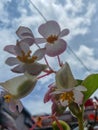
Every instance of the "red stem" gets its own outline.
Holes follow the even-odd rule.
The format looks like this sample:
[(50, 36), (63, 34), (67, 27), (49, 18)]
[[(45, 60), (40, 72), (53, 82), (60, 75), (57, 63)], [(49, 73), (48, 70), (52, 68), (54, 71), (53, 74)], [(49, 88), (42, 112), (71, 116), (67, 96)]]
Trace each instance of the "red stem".
[(59, 65), (61, 68), (63, 64), (60, 60), (60, 57), (58, 56), (57, 56)]
[(57, 125), (58, 126), (60, 130), (63, 130), (62, 126), (59, 122), (55, 116), (54, 114), (52, 117), (52, 119), (56, 121)]

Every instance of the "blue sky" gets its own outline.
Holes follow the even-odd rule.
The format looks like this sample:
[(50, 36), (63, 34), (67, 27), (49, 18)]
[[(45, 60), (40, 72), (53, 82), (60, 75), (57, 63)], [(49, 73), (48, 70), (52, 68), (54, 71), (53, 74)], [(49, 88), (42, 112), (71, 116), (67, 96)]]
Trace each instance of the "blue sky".
[[(67, 41), (68, 45), (81, 60), (89, 70), (89, 73), (87, 70), (70, 50), (69, 47), (66, 52), (60, 56), (63, 61), (67, 61), (70, 65), (75, 78), (77, 78), (84, 79), (88, 74), (93, 73), (97, 73), (98, 71), (98, 14), (98, 0), (44, 0), (32, 0), (33, 2), (47, 20), (55, 20), (60, 23), (61, 28), (68, 28), (70, 29), (70, 33), (68, 37), (65, 37), (66, 41)], [(44, 22), (45, 22), (43, 18), (38, 12), (32, 5), (29, 0), (1, 0), (0, 3), (0, 82), (3, 81), (10, 79), (10, 78), (15, 76), (18, 74), (15, 74), (10, 71), (10, 67), (8, 66), (4, 63), (7, 57), (11, 55), (3, 51), (4, 46), (10, 44), (15, 44), (17, 37), (15, 33), (19, 26), (25, 26), (30, 27), (36, 37), (37, 36), (39, 35), (37, 29), (40, 24)], [(30, 95), (23, 99), (22, 100), (23, 103), (32, 114), (45, 113), (49, 113), (51, 112), (50, 107), (51, 107), (50, 103), (45, 104), (43, 103), (43, 99), (44, 95), (47, 90), (47, 86), (54, 81), (53, 77), (51, 74), (48, 78), (46, 77), (38, 82), (34, 90)], [(49, 61), (51, 65), (55, 68), (56, 64), (55, 60), (51, 59), (53, 58), (48, 58)], [(96, 91), (95, 95), (97, 95), (98, 91)]]

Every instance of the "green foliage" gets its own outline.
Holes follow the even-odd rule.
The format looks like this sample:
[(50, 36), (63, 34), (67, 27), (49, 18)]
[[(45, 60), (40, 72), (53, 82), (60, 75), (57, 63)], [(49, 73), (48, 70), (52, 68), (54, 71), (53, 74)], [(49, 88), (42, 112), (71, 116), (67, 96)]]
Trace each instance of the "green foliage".
[(84, 79), (84, 81), (80, 84), (86, 87), (87, 89), (86, 93), (85, 91), (84, 94), (84, 102), (83, 100), (84, 104), (86, 100), (98, 89), (98, 74), (92, 74), (90, 75)]

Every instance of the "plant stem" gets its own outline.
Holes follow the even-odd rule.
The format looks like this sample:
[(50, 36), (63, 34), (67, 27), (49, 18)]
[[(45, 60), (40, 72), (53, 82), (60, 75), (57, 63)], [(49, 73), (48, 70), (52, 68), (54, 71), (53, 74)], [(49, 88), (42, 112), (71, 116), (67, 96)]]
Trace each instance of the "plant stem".
[(83, 119), (82, 118), (78, 118), (79, 130), (84, 130), (83, 121)]
[(61, 57), (57, 56), (58, 62), (60, 67), (62, 67), (63, 63), (61, 63), (60, 58)]
[(83, 106), (81, 106), (81, 111), (78, 117), (77, 116), (79, 126), (79, 130), (84, 130), (84, 128), (83, 121), (84, 123), (83, 119), (84, 109), (83, 111)]

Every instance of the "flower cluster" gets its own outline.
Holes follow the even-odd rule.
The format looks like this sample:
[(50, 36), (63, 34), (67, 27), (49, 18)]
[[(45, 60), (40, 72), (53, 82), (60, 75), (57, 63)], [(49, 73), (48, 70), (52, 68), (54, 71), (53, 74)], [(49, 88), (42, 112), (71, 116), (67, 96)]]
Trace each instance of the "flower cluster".
[[(43, 71), (47, 75), (55, 72), (49, 67), (47, 59), (46, 60), (45, 55), (52, 56), (50, 57), (58, 56), (66, 50), (67, 43), (66, 42), (66, 41), (61, 38), (69, 33), (69, 29), (65, 29), (61, 31), (59, 24), (55, 21), (48, 21), (44, 24), (40, 25), (38, 29), (39, 33), (44, 37), (42, 38), (35, 38), (32, 31), (27, 27), (21, 26), (17, 29), (16, 33), (19, 38), (18, 39), (16, 42), (16, 45), (8, 45), (4, 47), (4, 51), (8, 52), (8, 53), (12, 54), (12, 56), (7, 58), (5, 62), (7, 65), (12, 66), (11, 71), (13, 72), (23, 74), (20, 76), (18, 76), (7, 81), (2, 83), (1, 81), (0, 85), (3, 87), (8, 90), (8, 91), (14, 99), (19, 99), (24, 97), (30, 93), (33, 89), (35, 86), (35, 85), (39, 78), (38, 77)], [(41, 59), (45, 59), (46, 63), (46, 64), (39, 63), (39, 62)], [(42, 48), (41, 49), (40, 44), (44, 44), (44, 47)], [(37, 47), (36, 51), (34, 45), (38, 46)], [(35, 51), (33, 52), (32, 53), (33, 48), (33, 46)]]
[[(61, 29), (59, 25), (56, 21), (47, 21), (47, 22), (39, 26), (38, 31), (41, 35), (42, 37), (39, 38), (34, 36), (33, 32), (27, 27), (21, 26), (17, 29), (16, 33), (18, 37), (18, 40), (17, 40), (15, 45), (9, 45), (5, 46), (4, 51), (5, 51), (11, 54), (12, 56), (7, 58), (5, 62), (8, 65), (12, 67), (11, 70), (12, 72), (20, 74), (22, 74), (4, 82), (0, 82), (0, 84), (7, 92), (4, 96), (5, 101), (8, 102), (11, 109), (13, 111), (17, 105), (17, 103), (21, 111), (22, 109), (21, 104), (19, 100), (24, 97), (31, 93), (36, 85), (36, 84), (40, 78), (43, 78), (53, 73), (55, 76), (54, 82), (49, 84), (48, 90), (44, 97), (44, 103), (45, 103), (51, 100), (52, 102), (52, 115), (58, 115), (63, 114), (63, 113), (68, 106), (70, 110), (78, 119), (82, 119), (83, 115), (81, 115), (81, 113), (83, 114), (83, 106), (85, 102), (97, 88), (97, 84), (91, 84), (96, 82), (98, 80), (98, 76), (97, 74), (89, 75), (86, 79), (82, 80), (75, 79), (73, 75), (70, 67), (68, 63), (67, 62), (63, 63), (60, 60), (60, 59), (59, 55), (66, 51), (67, 46), (67, 42), (61, 37), (67, 36), (69, 33), (69, 29), (66, 28), (62, 30)], [(50, 66), (46, 57), (46, 56), (53, 57), (53, 58), (57, 56), (59, 67), (60, 68), (56, 71), (52, 68)], [(95, 86), (92, 90), (88, 90), (92, 85), (96, 85)], [(45, 60), (44, 64), (40, 61)], [(41, 47), (41, 44), (43, 44), (43, 47)], [(37, 49), (35, 51), (35, 45)], [(81, 125), (81, 123), (79, 127), (83, 127)], [(75, 108), (73, 111), (73, 107)]]

